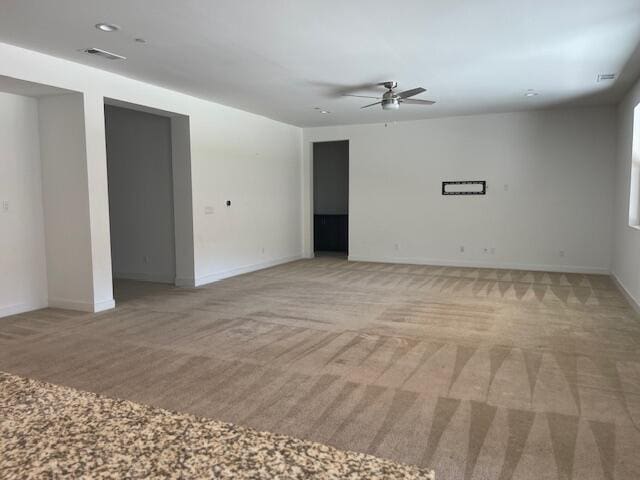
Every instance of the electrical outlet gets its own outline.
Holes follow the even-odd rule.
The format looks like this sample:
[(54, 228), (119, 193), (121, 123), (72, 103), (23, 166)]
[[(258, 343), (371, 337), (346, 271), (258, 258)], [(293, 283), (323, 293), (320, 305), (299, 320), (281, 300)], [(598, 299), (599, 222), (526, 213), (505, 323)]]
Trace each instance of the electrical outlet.
[(261, 252), (263, 255), (265, 253), (265, 249), (266, 248), (262, 247)]
[(398, 243), (397, 243), (393, 245), (395, 246), (394, 247), (396, 251), (399, 251), (400, 248)]
[(2, 209), (4, 212), (8, 212), (10, 207), (10, 203), (9, 200), (3, 200), (2, 205)]
[(210, 215), (214, 213), (214, 207), (212, 206), (206, 206), (205, 205), (204, 210), (205, 215)]
[(495, 254), (495, 249), (493, 246), (490, 250), (491, 255), (492, 254)]
[(464, 246), (460, 246), (459, 249), (459, 250), (462, 254), (463, 252), (464, 254), (465, 248)]
[(143, 258), (143, 262), (146, 264), (148, 264), (150, 261), (150, 257), (145, 255)]
[(565, 255), (565, 251), (564, 250), (560, 250), (559, 252), (559, 256), (562, 257), (566, 256)]

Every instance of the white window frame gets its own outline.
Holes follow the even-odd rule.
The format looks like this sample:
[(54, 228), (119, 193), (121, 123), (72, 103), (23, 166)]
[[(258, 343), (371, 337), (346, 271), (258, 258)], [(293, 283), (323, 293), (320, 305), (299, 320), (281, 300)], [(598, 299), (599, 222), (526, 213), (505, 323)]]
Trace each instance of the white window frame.
[(640, 102), (634, 109), (633, 115), (632, 136), (631, 166), (629, 198), (629, 226), (640, 230)]

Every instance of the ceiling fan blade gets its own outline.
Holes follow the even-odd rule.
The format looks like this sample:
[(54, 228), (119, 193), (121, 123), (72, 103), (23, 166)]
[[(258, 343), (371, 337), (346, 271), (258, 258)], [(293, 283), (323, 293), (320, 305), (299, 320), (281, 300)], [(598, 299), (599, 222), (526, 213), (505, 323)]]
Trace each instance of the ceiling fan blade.
[(405, 98), (398, 100), (402, 103), (408, 104), (423, 105), (432, 105), (436, 103), (435, 101), (416, 99), (407, 99)]
[(341, 96), (345, 96), (362, 98), (381, 99), (381, 97), (377, 96), (358, 95), (352, 94), (344, 94)]
[(397, 94), (396, 93), (396, 98), (402, 99), (417, 95), (426, 91), (426, 89), (419, 87), (420, 88), (416, 88), (404, 91)]
[(378, 101), (380, 102), (377, 102), (361, 107), (361, 109), (367, 108), (372, 106), (377, 105), (382, 103), (382, 101)]

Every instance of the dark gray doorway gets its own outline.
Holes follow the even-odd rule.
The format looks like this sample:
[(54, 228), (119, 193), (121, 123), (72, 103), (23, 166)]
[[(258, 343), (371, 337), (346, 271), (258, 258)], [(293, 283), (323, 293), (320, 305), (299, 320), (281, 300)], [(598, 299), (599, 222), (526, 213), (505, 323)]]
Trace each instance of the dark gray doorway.
[(174, 284), (176, 276), (176, 270), (171, 128), (171, 119), (167, 117), (110, 105), (105, 105), (105, 124), (109, 197), (112, 268), (114, 279), (138, 280)]
[(330, 253), (348, 255), (349, 163), (349, 140), (341, 141), (319, 142), (313, 143), (313, 186), (314, 194), (313, 198), (314, 212), (314, 250), (315, 254)]

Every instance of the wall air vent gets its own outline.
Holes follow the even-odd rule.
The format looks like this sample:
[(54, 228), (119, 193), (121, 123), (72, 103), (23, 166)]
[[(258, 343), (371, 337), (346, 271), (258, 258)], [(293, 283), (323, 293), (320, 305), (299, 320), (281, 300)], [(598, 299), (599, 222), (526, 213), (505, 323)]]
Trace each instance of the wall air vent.
[(615, 73), (609, 73), (605, 74), (599, 74), (597, 77), (597, 82), (609, 81), (614, 80), (616, 76)]
[(487, 190), (486, 181), (476, 180), (478, 181), (442, 181), (442, 195), (485, 195)]
[(126, 57), (106, 51), (95, 47), (91, 47), (84, 50), (84, 52), (92, 55), (99, 56), (111, 60), (125, 60)]

